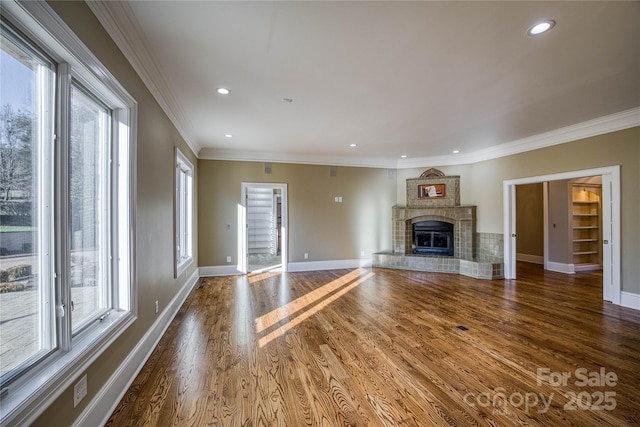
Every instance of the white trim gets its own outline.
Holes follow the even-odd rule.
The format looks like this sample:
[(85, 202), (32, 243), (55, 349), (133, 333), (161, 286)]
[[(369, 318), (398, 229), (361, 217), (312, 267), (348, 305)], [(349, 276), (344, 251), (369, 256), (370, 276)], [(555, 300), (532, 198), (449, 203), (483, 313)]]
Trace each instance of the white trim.
[(198, 153), (198, 158), (210, 160), (243, 161), (255, 161), (279, 163), (320, 164), (324, 165), (329, 164), (341, 166), (391, 168), (403, 169), (436, 165), (444, 166), (453, 165), (470, 164), (534, 150), (629, 128), (640, 125), (640, 107), (639, 107), (551, 131), (517, 140), (498, 144), (494, 146), (464, 154), (426, 157), (407, 159), (389, 159), (359, 157), (354, 159), (332, 156), (293, 155), (288, 153), (284, 153), (226, 150), (204, 147)]
[[(598, 264), (574, 264), (574, 270), (577, 274), (577, 272), (582, 272), (593, 271), (602, 270), (602, 266)], [(605, 296), (604, 300), (608, 300), (610, 299)]]
[(201, 277), (223, 276), (234, 275), (240, 275), (245, 274), (235, 265), (224, 265), (222, 266), (203, 266), (199, 267)]
[(521, 261), (531, 263), (544, 265), (544, 258), (543, 256), (535, 255), (520, 253), (516, 253), (516, 259), (517, 261)]
[(549, 269), (548, 268), (549, 252), (549, 242), (550, 238), (549, 233), (549, 201), (548, 199), (549, 195), (548, 186), (548, 182), (543, 182), (543, 265), (545, 270)]
[[(287, 271), (292, 272), (315, 271), (353, 268), (368, 267), (372, 267), (372, 259), (366, 259), (361, 259), (334, 260), (322, 261), (292, 262), (288, 264)], [(241, 275), (245, 274), (235, 265), (226, 266), (203, 266), (199, 267), (201, 277), (227, 276), (230, 275)]]
[(306, 154), (304, 155), (299, 155), (287, 153), (263, 152), (253, 150), (240, 152), (235, 150), (226, 150), (208, 147), (205, 147), (198, 152), (198, 158), (205, 160), (238, 161), (284, 163), (319, 165), (347, 166), (352, 167), (369, 167), (391, 169), (395, 169), (397, 165), (396, 159), (386, 159), (367, 157), (347, 158), (343, 156), (317, 155)]
[(547, 270), (555, 272), (563, 273), (568, 274), (575, 274), (575, 265), (573, 264), (568, 264), (548, 261), (547, 264)]
[[(516, 202), (515, 185), (509, 185), (505, 182), (503, 185), (503, 220), (504, 232), (503, 236), (504, 246), (504, 279), (515, 279), (516, 239)], [(510, 260), (515, 260), (512, 262), (507, 262)]]
[[(76, 77), (80, 77), (82, 82), (91, 90), (97, 92), (111, 103), (109, 107), (113, 109), (122, 108), (131, 108), (138, 103), (113, 75), (73, 32), (63, 20), (45, 2), (27, 1), (2, 1), (2, 13), (19, 21), (26, 28), (28, 37), (47, 47), (47, 54), (55, 55), (54, 60), (59, 63), (69, 63), (74, 71)], [(131, 118), (136, 121), (136, 116)], [(110, 92), (115, 93), (115, 97)]]
[(624, 291), (621, 294), (621, 301), (620, 305), (624, 307), (633, 309), (640, 310), (640, 294), (632, 293)]
[[(186, 271), (194, 262), (194, 255), (195, 206), (195, 168), (191, 162), (178, 147), (175, 147), (174, 180), (174, 278), (178, 277)], [(191, 239), (186, 239), (187, 247), (186, 249), (181, 246), (182, 239), (183, 225)], [(187, 182), (181, 181), (182, 171), (188, 177)], [(182, 212), (182, 205), (184, 202), (187, 212)], [(184, 252), (188, 253), (187, 257), (181, 258)], [(181, 188), (183, 183), (186, 188)], [(182, 214), (186, 214), (183, 219)], [(186, 185), (190, 182), (190, 186)]]
[(372, 267), (372, 259), (347, 259), (345, 260), (310, 261), (306, 262), (293, 262), (288, 264), (288, 271), (293, 272), (318, 271), (324, 270), (347, 269), (365, 267)]
[(607, 202), (602, 207), (602, 222), (606, 227), (603, 226), (602, 234), (603, 242), (608, 241), (607, 246), (603, 245), (603, 289), (604, 299), (610, 300), (615, 304), (621, 304), (621, 271), (620, 267), (621, 259), (621, 206), (620, 167), (618, 166), (611, 174), (602, 176), (602, 200)]
[(188, 279), (173, 299), (159, 315), (157, 319), (118, 368), (83, 411), (73, 424), (74, 427), (91, 427), (105, 424), (141, 370), (188, 296), (199, 280), (199, 272), (196, 268), (194, 272)]
[(192, 128), (188, 117), (161, 69), (154, 60), (148, 45), (143, 36), (138, 30), (140, 26), (135, 19), (135, 14), (131, 11), (130, 6), (123, 2), (87, 1), (86, 3), (118, 47), (123, 53), (150, 92), (193, 152), (198, 153), (201, 148), (186, 131)]
[(471, 164), (552, 146), (634, 127), (640, 125), (640, 107), (634, 108), (554, 130), (513, 141), (503, 143), (490, 147), (461, 155), (450, 155), (398, 160), (397, 169), (436, 165), (445, 166), (452, 165)]
[[(603, 176), (603, 182), (610, 179), (611, 185), (611, 219), (612, 225), (610, 242), (612, 255), (611, 265), (603, 265), (604, 276), (611, 275), (611, 299), (614, 304), (620, 305), (621, 291), (621, 194), (620, 165), (603, 167), (524, 178), (503, 181), (503, 210), (504, 253), (504, 265), (505, 279), (515, 279), (515, 238), (509, 238), (515, 231), (515, 198), (513, 194), (516, 185), (544, 182), (546, 181), (565, 180), (590, 176)], [(566, 272), (567, 269), (576, 271), (572, 268), (564, 267), (560, 264), (549, 262), (549, 270)], [(603, 198), (608, 195), (609, 190), (603, 186)]]

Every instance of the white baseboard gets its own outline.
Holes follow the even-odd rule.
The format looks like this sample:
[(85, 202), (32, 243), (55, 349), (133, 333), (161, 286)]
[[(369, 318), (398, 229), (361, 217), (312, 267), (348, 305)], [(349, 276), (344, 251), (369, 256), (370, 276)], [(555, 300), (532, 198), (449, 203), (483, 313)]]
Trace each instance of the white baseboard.
[(312, 271), (325, 270), (342, 269), (366, 267), (371, 267), (372, 263), (372, 259), (349, 259), (345, 260), (312, 261), (306, 262), (293, 262), (288, 264), (288, 272), (297, 272)]
[(574, 264), (568, 264), (553, 262), (549, 261), (548, 263), (547, 261), (547, 270), (557, 272), (569, 274), (574, 274), (575, 272), (575, 268)]
[(598, 264), (578, 264), (574, 266), (575, 272), (580, 272), (593, 271), (602, 270), (602, 266)]
[(199, 267), (201, 277), (221, 276), (234, 275), (239, 275), (244, 274), (239, 270), (237, 265), (225, 265), (221, 266), (203, 266)]
[(526, 262), (543, 265), (544, 263), (544, 257), (542, 256), (527, 254), (521, 253), (517, 253), (516, 256), (516, 260)]
[[(351, 268), (372, 267), (372, 259), (361, 259), (332, 260), (322, 261), (292, 262), (287, 264), (287, 272), (293, 272), (316, 271), (322, 270), (345, 269)], [(226, 266), (202, 266), (199, 268), (200, 272), (200, 277), (222, 276), (229, 275), (240, 275), (244, 274), (234, 265)]]
[(200, 276), (199, 270), (196, 269), (170, 303), (159, 315), (155, 322), (111, 377), (93, 399), (74, 423), (74, 427), (91, 427), (104, 425), (107, 421), (157, 345), (159, 341), (191, 291), (197, 283)]
[(620, 305), (624, 307), (640, 310), (640, 294), (638, 294), (622, 291), (621, 294), (621, 300)]

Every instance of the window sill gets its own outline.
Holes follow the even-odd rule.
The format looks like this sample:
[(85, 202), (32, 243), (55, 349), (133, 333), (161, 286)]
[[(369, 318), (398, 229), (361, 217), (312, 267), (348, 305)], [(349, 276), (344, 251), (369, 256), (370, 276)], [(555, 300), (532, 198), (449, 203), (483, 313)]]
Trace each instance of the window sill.
[(177, 278), (181, 275), (192, 265), (194, 261), (193, 257), (189, 257), (181, 262), (176, 264), (175, 272), (175, 278)]
[(18, 380), (8, 386), (9, 393), (2, 399), (0, 407), (0, 425), (29, 425), (57, 398), (74, 383), (87, 368), (136, 320), (136, 316), (130, 312), (113, 312), (109, 317), (84, 331), (73, 343), (74, 347), (70, 352), (64, 352), (58, 351), (41, 362), (42, 367), (33, 369), (33, 372)]

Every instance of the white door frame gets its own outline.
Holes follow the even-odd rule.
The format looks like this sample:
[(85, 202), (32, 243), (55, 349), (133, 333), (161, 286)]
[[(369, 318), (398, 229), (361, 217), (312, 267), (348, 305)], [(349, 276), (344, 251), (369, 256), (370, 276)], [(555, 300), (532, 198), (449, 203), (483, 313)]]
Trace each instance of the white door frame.
[(287, 246), (288, 216), (288, 208), (287, 183), (263, 183), (241, 182), (241, 201), (238, 219), (238, 252), (237, 256), (238, 262), (238, 270), (246, 275), (248, 269), (247, 254), (248, 250), (247, 221), (247, 217), (246, 196), (248, 188), (265, 188), (280, 189), (281, 193), (281, 232), (280, 237), (281, 241), (282, 271), (285, 272), (288, 270), (288, 250)]
[[(610, 208), (606, 210), (603, 202), (603, 240), (608, 243), (603, 245), (603, 299), (608, 300), (617, 305), (621, 305), (621, 247), (620, 243), (621, 215), (620, 165), (613, 166), (516, 179), (503, 181), (503, 219), (504, 241), (504, 273), (505, 279), (516, 279), (516, 243), (515, 226), (516, 220), (515, 189), (516, 185), (537, 183), (551, 181), (572, 179), (590, 176), (602, 176), (602, 201), (610, 201)], [(545, 262), (547, 255), (545, 247)]]

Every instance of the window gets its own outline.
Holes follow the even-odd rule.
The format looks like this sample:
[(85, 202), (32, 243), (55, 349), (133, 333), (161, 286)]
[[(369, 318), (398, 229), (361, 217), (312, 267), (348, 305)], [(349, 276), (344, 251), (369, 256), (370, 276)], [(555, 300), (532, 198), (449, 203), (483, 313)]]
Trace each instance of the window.
[(43, 357), (57, 345), (57, 339), (53, 326), (55, 322), (53, 306), (54, 284), (50, 279), (53, 268), (50, 256), (53, 212), (49, 203), (52, 193), (51, 165), (46, 160), (51, 158), (52, 144), (54, 64), (2, 23), (0, 61), (2, 103), (0, 113), (0, 213), (1, 217), (0, 234), (0, 339), (3, 348), (0, 354), (0, 378), (3, 384), (37, 360)]
[(105, 313), (110, 308), (109, 297), (109, 238), (108, 229), (110, 212), (109, 207), (109, 176), (108, 172), (109, 158), (108, 150), (110, 113), (108, 109), (75, 85), (71, 85), (71, 125), (69, 154), (69, 202), (70, 258), (71, 266), (70, 275), (72, 310), (72, 332), (76, 332), (89, 322)]
[(175, 242), (176, 264), (176, 277), (184, 272), (189, 265), (193, 260), (193, 166), (181, 152), (176, 148), (175, 176), (176, 184), (175, 195), (175, 223), (176, 237)]
[(43, 1), (21, 3), (3, 2), (0, 53), (0, 90), (2, 94), (0, 109), (0, 336), (2, 347), (0, 354), (0, 424), (29, 424), (43, 409), (37, 403), (51, 400), (81, 372), (135, 319), (134, 202), (136, 104), (105, 68), (92, 56)]

